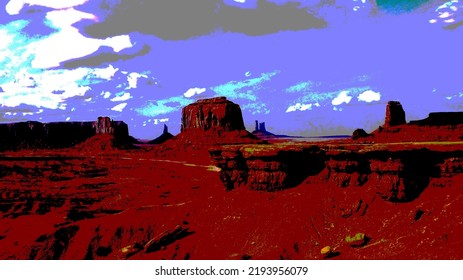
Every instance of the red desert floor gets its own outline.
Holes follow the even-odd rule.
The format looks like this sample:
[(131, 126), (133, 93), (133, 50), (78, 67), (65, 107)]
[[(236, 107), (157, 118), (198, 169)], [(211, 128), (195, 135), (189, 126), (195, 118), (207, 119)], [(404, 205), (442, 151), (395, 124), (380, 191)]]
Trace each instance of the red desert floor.
[[(113, 149), (97, 151), (71, 149), (7, 152), (0, 155), (0, 259), (323, 259), (320, 249), (330, 245), (334, 253), (331, 259), (463, 259), (463, 175), (454, 176), (450, 184), (440, 187), (428, 187), (412, 202), (396, 203), (380, 199), (375, 192), (359, 187), (349, 187), (349, 192), (336, 186), (305, 181), (297, 187), (275, 192), (252, 191), (244, 188), (226, 191), (220, 179), (218, 170), (205, 151), (199, 156), (178, 157), (156, 157), (149, 146), (139, 150), (123, 151)], [(351, 247), (345, 241), (345, 237), (360, 232), (366, 234), (370, 240), (362, 247)], [(354, 211), (348, 218), (343, 218), (338, 209), (347, 202)]]

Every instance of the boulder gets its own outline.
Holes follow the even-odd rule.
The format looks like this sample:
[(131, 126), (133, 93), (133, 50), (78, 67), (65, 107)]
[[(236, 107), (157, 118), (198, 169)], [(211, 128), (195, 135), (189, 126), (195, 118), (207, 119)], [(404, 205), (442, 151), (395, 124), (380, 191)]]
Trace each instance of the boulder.
[(369, 136), (370, 136), (365, 130), (358, 128), (360, 129), (357, 129), (353, 132), (352, 137), (353, 140), (356, 140), (360, 138), (365, 138)]

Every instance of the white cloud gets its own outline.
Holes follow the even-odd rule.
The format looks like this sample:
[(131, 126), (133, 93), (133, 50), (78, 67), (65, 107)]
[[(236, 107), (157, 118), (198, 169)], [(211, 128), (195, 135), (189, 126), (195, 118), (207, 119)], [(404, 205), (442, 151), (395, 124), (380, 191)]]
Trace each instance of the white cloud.
[(65, 103), (66, 99), (78, 96), (83, 96), (91, 88), (87, 86), (79, 86), (78, 81), (84, 78), (90, 70), (81, 68), (73, 70), (54, 70), (41, 73), (31, 74), (24, 69), (18, 72), (11, 81), (5, 83), (0, 85), (4, 91), (0, 97), (0, 102), (2, 106), (11, 107), (15, 107), (24, 104), (39, 107), (37, 108), (61, 109), (65, 108)]
[(347, 94), (350, 92), (346, 91), (341, 91), (338, 96), (332, 100), (332, 105), (336, 106), (340, 105), (344, 103), (348, 104), (351, 101), (352, 97)]
[(134, 72), (132, 72), (127, 76), (127, 80), (129, 85), (127, 88), (128, 89), (133, 89), (137, 88), (137, 84), (138, 80), (140, 77), (147, 78), (149, 78), (145, 75)]
[(169, 118), (165, 118), (161, 119), (153, 119), (153, 123), (156, 125), (160, 123), (164, 123), (169, 121)]
[(204, 93), (206, 90), (206, 88), (199, 88), (195, 87), (197, 88), (191, 88), (184, 93), (184, 96), (188, 98), (195, 96), (193, 95), (198, 95)]
[(374, 101), (378, 101), (381, 99), (381, 95), (380, 92), (376, 92), (371, 90), (366, 90), (368, 91), (365, 91), (358, 96), (358, 101), (363, 101), (369, 103)]
[(119, 112), (122, 112), (127, 105), (127, 103), (123, 103), (119, 104), (113, 107), (111, 110)]
[(287, 108), (286, 113), (293, 112), (298, 111), (296, 110), (302, 111), (311, 110), (313, 105), (311, 104), (305, 104), (297, 103), (297, 104), (290, 106)]
[(103, 97), (104, 98), (106, 99), (110, 97), (111, 95), (111, 93), (107, 91), (103, 91), (101, 94)]
[(32, 67), (37, 68), (50, 68), (59, 66), (62, 62), (87, 56), (97, 51), (102, 46), (107, 46), (112, 48), (115, 52), (119, 52), (124, 49), (129, 48), (133, 46), (128, 35), (124, 35), (103, 39), (95, 39), (86, 37), (81, 34), (78, 29), (71, 25), (83, 19), (95, 19), (94, 15), (78, 11), (72, 8), (47, 12), (46, 18), (60, 30), (49, 36), (42, 39), (36, 40), (26, 45), (28, 54), (34, 56), (32, 63)]
[(111, 99), (111, 101), (116, 102), (126, 101), (132, 98), (131, 94), (127, 92), (126, 91), (123, 95), (119, 96), (117, 96)]
[(44, 39), (29, 44), (28, 48), (30, 53), (35, 55), (35, 58), (32, 62), (32, 67), (37, 68), (47, 68), (58, 67), (61, 62), (67, 61), (72, 59), (79, 58), (89, 55), (97, 51), (102, 46), (108, 46), (113, 48), (113, 50), (117, 52), (125, 48), (131, 47), (132, 45), (128, 36), (124, 35), (106, 39), (105, 40), (91, 39), (84, 36), (75, 28), (69, 27), (62, 30)]
[[(83, 96), (90, 90), (90, 86), (78, 84), (86, 79), (90, 74), (100, 79), (110, 79), (109, 72), (113, 72), (110, 67), (107, 68), (98, 68), (94, 69), (86, 68), (81, 68), (70, 70), (51, 70), (34, 73), (29, 73), (27, 69), (22, 69), (0, 85), (4, 92), (0, 96), (0, 105), (7, 107), (15, 107), (22, 104), (34, 106), (38, 108), (59, 109), (66, 109), (66, 100), (78, 96)], [(109, 98), (111, 93), (103, 91), (104, 98)]]
[(244, 3), (247, 1), (245, 0), (234, 0), (235, 2), (240, 3)]
[(93, 74), (98, 78), (104, 79), (109, 81), (115, 74), (119, 69), (117, 68), (115, 68), (111, 65), (107, 66), (109, 67), (103, 68), (97, 68), (92, 71)]
[(55, 27), (60, 28), (64, 28), (68, 27), (77, 22), (78, 22), (83, 19), (87, 19), (96, 20), (96, 16), (92, 14), (79, 11), (72, 8), (67, 9), (51, 11), (46, 13), (46, 19), (50, 21)]

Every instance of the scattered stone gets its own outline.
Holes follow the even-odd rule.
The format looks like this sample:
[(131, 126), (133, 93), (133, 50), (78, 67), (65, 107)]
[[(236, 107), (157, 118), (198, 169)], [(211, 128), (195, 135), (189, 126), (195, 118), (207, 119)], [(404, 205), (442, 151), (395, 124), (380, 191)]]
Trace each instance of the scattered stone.
[(369, 239), (364, 233), (358, 233), (353, 236), (346, 236), (345, 241), (347, 243), (352, 247), (360, 247), (365, 246)]

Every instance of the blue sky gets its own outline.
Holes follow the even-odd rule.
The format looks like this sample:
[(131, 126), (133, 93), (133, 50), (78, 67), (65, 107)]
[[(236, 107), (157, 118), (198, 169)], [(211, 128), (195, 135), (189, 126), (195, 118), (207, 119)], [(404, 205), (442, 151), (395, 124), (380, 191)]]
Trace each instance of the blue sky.
[(318, 135), (349, 134), (356, 128), (374, 129), (383, 122), (386, 101), (399, 100), (405, 108), (408, 120), (423, 118), (431, 111), (461, 111), (463, 107), (463, 39), (463, 4), (461, 0), (445, 1), (301, 0), (170, 0), (160, 1), (122, 0), (13, 0), (2, 2), (0, 13), (0, 123), (35, 120), (44, 122), (94, 120), (100, 115), (127, 122), (132, 136), (148, 139), (158, 137), (165, 122), (172, 133), (179, 133), (181, 108), (201, 98), (224, 96), (241, 105), (247, 129), (253, 130), (254, 120), (265, 121), (268, 129), (275, 133), (312, 136)]

